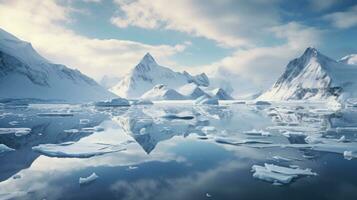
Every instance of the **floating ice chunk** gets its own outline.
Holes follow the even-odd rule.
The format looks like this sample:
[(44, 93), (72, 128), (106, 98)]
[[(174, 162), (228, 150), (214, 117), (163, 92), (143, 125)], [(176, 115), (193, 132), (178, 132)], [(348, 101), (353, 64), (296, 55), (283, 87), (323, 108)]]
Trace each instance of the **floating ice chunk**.
[(129, 165), (128, 170), (134, 170), (139, 168), (136, 166), (130, 166)]
[(344, 143), (342, 142), (348, 142), (348, 141), (344, 135), (342, 136), (336, 141), (340, 142)]
[(12, 178), (15, 179), (20, 179), (21, 177), (21, 175), (19, 174), (14, 175)]
[(307, 136), (305, 139), (305, 142), (309, 144), (319, 144), (323, 143), (323, 138), (322, 140), (321, 135), (309, 135), (311, 136)]
[(80, 119), (80, 122), (78, 123), (83, 124), (87, 124), (91, 121), (88, 119)]
[(74, 116), (74, 114), (72, 113), (62, 113), (58, 112), (58, 113), (56, 112), (52, 112), (54, 113), (38, 113), (37, 115), (41, 117), (67, 117)]
[(244, 131), (243, 133), (247, 135), (260, 136), (269, 136), (271, 135), (270, 132), (265, 131), (261, 130), (257, 131), (259, 130), (254, 129), (249, 131)]
[(344, 158), (348, 160), (352, 160), (353, 156), (353, 155), (352, 151), (344, 151), (343, 154)]
[(69, 130), (64, 130), (65, 133), (71, 133), (69, 134), (79, 133), (79, 130), (77, 129), (67, 129)]
[(276, 155), (278, 156), (273, 156), (273, 160), (274, 159), (278, 161), (282, 161), (289, 162), (293, 160), (294, 159), (283, 157), (284, 156), (280, 156)]
[(269, 164), (265, 163), (264, 165), (266, 169), (268, 169), (270, 171), (279, 173), (289, 175), (300, 175), (311, 176), (315, 176), (318, 174), (316, 173), (311, 171), (311, 169), (307, 168), (306, 169), (294, 168), (294, 169), (292, 168), (284, 167), (272, 164)]
[(13, 126), (18, 125), (20, 123), (17, 121), (10, 121), (9, 124)]
[(210, 97), (203, 95), (205, 96), (202, 96), (198, 98), (195, 100), (195, 104), (200, 105), (206, 104), (211, 105), (218, 105), (219, 103), (218, 98), (214, 97)]
[(33, 150), (48, 156), (53, 157), (68, 157), (85, 158), (116, 152), (125, 150), (125, 148), (122, 144), (116, 145), (105, 144), (97, 143), (84, 143), (76, 142), (78, 143), (70, 142), (65, 142), (67, 143), (55, 144), (41, 144), (37, 146), (32, 147)]
[(0, 153), (12, 151), (16, 150), (9, 147), (4, 144), (0, 144)]
[(252, 166), (253, 176), (255, 178), (256, 178), (270, 182), (275, 183), (285, 184), (290, 183), (293, 179), (298, 177), (301, 176), (315, 176), (318, 174), (313, 172), (312, 173), (311, 169), (289, 168), (276, 165), (270, 164), (265, 163), (264, 166), (254, 165)]
[(79, 184), (87, 184), (96, 180), (98, 177), (96, 174), (96, 173), (93, 172), (90, 176), (82, 178), (81, 176), (79, 179)]
[(258, 179), (273, 183), (277, 183), (286, 184), (291, 182), (293, 178), (298, 177), (295, 175), (289, 175), (273, 172), (269, 170), (265, 167), (257, 165), (253, 165), (252, 167), (253, 177)]
[(130, 106), (130, 104), (128, 100), (123, 98), (115, 98), (115, 99), (104, 101), (95, 102), (94, 105), (98, 107), (115, 107), (126, 106)]
[(31, 132), (31, 128), (0, 128), (0, 135), (3, 134), (15, 134), (15, 136), (23, 136), (29, 134)]

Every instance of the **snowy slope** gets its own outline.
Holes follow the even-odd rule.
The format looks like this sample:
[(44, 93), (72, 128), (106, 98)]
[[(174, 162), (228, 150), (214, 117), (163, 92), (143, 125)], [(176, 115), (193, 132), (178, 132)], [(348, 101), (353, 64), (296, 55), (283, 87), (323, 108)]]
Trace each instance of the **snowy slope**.
[(350, 54), (352, 55), (348, 55), (340, 59), (339, 62), (340, 62), (351, 65), (357, 65), (357, 54)]
[(334, 99), (342, 101), (348, 98), (353, 98), (357, 97), (357, 78), (357, 70), (356, 66), (344, 64), (345, 63), (338, 62), (320, 53), (314, 48), (308, 47), (302, 56), (289, 62), (285, 71), (282, 75), (270, 90), (261, 95), (258, 99), (265, 100), (285, 100), (296, 99), (294, 100), (306, 99), (319, 100)]
[(162, 84), (160, 84), (153, 87), (153, 88), (145, 93), (141, 96), (141, 99), (150, 100), (182, 100), (186, 99), (186, 97), (176, 91), (176, 90), (169, 88), (166, 86)]
[(220, 100), (233, 100), (233, 96), (232, 98), (226, 91), (221, 88), (218, 88), (214, 89), (208, 92), (208, 94), (212, 97), (216, 98)]
[(193, 83), (189, 83), (181, 87), (177, 90), (180, 94), (184, 95), (187, 99), (197, 99), (198, 97), (205, 96), (209, 96), (208, 94), (203, 91), (200, 87)]
[(176, 89), (188, 83), (194, 83), (198, 85), (207, 86), (209, 85), (209, 81), (207, 76), (205, 74), (201, 74), (196, 76), (192, 76), (186, 72), (183, 73), (175, 72), (168, 68), (158, 65), (152, 56), (148, 52), (142, 59), (139, 64), (134, 67), (129, 74), (126, 75), (118, 84), (111, 88), (111, 91), (120, 96), (128, 98), (138, 98), (146, 92), (151, 89), (156, 85), (161, 84), (165, 85), (170, 88)]
[(0, 29), (0, 98), (26, 98), (48, 100), (58, 100), (72, 102), (77, 102), (99, 100), (115, 97), (116, 96), (100, 86), (92, 79), (84, 75), (77, 70), (70, 69), (63, 65), (57, 64), (53, 64), (38, 54), (33, 48), (31, 44), (20, 40), (4, 30)]

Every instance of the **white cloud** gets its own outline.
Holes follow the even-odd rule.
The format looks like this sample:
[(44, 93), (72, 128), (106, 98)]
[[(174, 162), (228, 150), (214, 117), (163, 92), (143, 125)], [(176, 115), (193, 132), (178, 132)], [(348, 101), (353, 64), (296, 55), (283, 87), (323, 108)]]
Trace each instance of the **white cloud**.
[(288, 62), (302, 53), (306, 47), (319, 45), (319, 39), (322, 33), (320, 30), (302, 25), (296, 22), (292, 22), (279, 26), (273, 27), (269, 30), (280, 38), (286, 40), (282, 45), (280, 45), (269, 47), (262, 47), (252, 48), (245, 50), (238, 50), (232, 55), (225, 58), (205, 68), (217, 69), (210, 75), (225, 80), (230, 80), (235, 91), (236, 96), (264, 90), (271, 86), (283, 72)]
[(343, 12), (337, 12), (325, 15), (323, 18), (324, 19), (329, 21), (334, 27), (339, 28), (351, 28), (355, 26), (357, 26), (357, 5), (354, 6)]
[(340, 2), (342, 1), (336, 0), (322, 0), (324, 1), (318, 0), (310, 0), (310, 6), (313, 10), (320, 11), (326, 10), (330, 8), (334, 5), (335, 5)]
[(39, 0), (27, 1), (9, 1), (0, 3), (0, 27), (22, 39), (31, 42), (38, 51), (47, 58), (55, 62), (65, 64), (71, 67), (77, 68), (92, 77), (99, 78), (105, 74), (122, 75), (138, 62), (146, 52), (150, 52), (163, 63), (170, 63), (168, 57), (184, 50), (187, 44), (179, 44), (174, 46), (164, 45), (149, 45), (137, 42), (124, 40), (110, 39), (103, 40), (90, 38), (80, 35), (65, 27), (66, 23), (71, 23), (71, 13), (79, 11), (69, 6), (58, 5), (55, 1), (43, 1)]
[(112, 17), (111, 22), (121, 28), (131, 26), (135, 26), (148, 29), (158, 29), (156, 28), (175, 30), (207, 38), (216, 41), (222, 45), (231, 47), (244, 46), (251, 46), (262, 37), (262, 31), (267, 28), (278, 24), (279, 17), (276, 5), (278, 0), (263, 1), (259, 0), (248, 1), (238, 0), (227, 0), (223, 1), (213, 0), (209, 1), (203, 0), (185, 0), (175, 1), (157, 0), (153, 1), (139, 0), (117, 0), (115, 1), (119, 8), (117, 15)]

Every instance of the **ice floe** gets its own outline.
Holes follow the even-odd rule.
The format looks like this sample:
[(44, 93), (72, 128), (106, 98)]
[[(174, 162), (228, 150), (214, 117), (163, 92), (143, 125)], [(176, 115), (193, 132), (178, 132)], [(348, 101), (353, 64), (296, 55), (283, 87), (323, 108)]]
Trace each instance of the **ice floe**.
[(33, 150), (45, 155), (52, 157), (69, 157), (86, 158), (115, 152), (122, 151), (126, 149), (124, 145), (125, 144), (114, 145), (108, 144), (96, 143), (66, 142), (67, 143), (55, 144), (41, 144), (37, 146), (32, 147)]
[(269, 164), (265, 163), (264, 166), (254, 165), (252, 167), (253, 177), (262, 180), (270, 182), (274, 184), (274, 185), (285, 184), (290, 183), (294, 178), (298, 178), (300, 176), (315, 176), (318, 174), (316, 173), (311, 171), (311, 169), (307, 168), (308, 169), (293, 168), (285, 167), (272, 164)]
[(79, 184), (87, 184), (92, 182), (96, 180), (99, 176), (95, 173), (93, 172), (90, 176), (86, 177), (80, 177), (79, 180)]
[(12, 151), (13, 151), (15, 150), (9, 147), (4, 144), (0, 144), (0, 153)]
[(31, 128), (0, 128), (0, 135), (3, 134), (15, 134), (15, 136), (22, 136), (27, 135), (31, 132)]

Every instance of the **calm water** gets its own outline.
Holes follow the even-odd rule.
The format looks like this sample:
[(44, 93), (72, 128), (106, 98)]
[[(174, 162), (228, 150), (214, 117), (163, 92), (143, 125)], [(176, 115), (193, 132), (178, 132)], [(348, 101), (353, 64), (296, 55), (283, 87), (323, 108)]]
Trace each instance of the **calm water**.
[[(168, 104), (162, 103), (149, 106), (138, 106), (127, 108), (114, 108), (100, 109), (89, 106), (73, 105), (31, 105), (27, 107), (0, 107), (0, 128), (32, 128), (28, 135), (19, 136), (9, 133), (0, 135), (0, 143), (14, 149), (14, 151), (0, 153), (0, 199), (159, 199), (284, 199), (357, 199), (357, 159), (348, 160), (340, 153), (322, 152), (303, 148), (284, 148), (277, 146), (266, 149), (261, 142), (269, 142), (275, 144), (303, 144), (305, 136), (287, 137), (282, 134), (287, 127), (306, 134), (322, 134), (325, 139), (335, 141), (343, 135), (347, 138), (349, 143), (354, 143), (356, 138), (353, 130), (333, 131), (337, 127), (357, 127), (357, 113), (353, 108), (335, 112), (326, 110), (322, 105), (315, 104), (258, 106), (251, 105), (229, 104), (224, 106), (196, 107), (189, 104)], [(252, 165), (263, 165), (265, 162), (283, 166), (297, 165), (303, 168), (310, 168), (319, 176), (301, 177), (286, 185), (276, 186), (268, 182), (253, 178), (251, 170)], [(49, 155), (43, 152), (34, 151), (32, 147), (44, 144), (58, 144), (72, 141), (75, 148), (66, 151), (73, 156)], [(75, 156), (76, 151), (93, 151), (97, 145), (120, 146), (124, 148), (114, 152), (95, 156)], [(82, 185), (78, 183), (79, 177), (87, 177), (94, 172), (100, 177), (89, 184)], [(243, 133), (253, 129), (270, 131), (271, 136), (258, 136)], [(252, 141), (248, 144), (233, 145), (217, 142), (217, 138), (238, 141)], [(43, 113), (70, 113), (70, 116), (49, 116)], [(289, 157), (289, 161), (275, 160), (274, 156)], [(82, 128), (99, 126), (105, 130), (88, 130)]]

